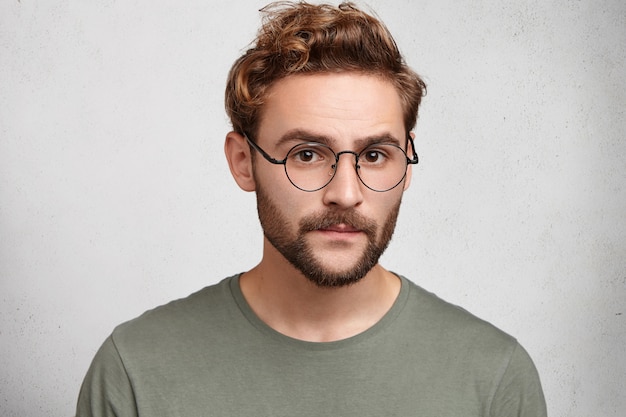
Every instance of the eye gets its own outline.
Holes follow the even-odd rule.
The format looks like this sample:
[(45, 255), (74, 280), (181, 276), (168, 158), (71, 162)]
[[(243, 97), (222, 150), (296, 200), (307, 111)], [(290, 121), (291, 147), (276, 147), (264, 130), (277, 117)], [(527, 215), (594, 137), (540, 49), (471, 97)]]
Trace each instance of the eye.
[(388, 157), (386, 152), (382, 149), (376, 148), (367, 149), (362, 152), (359, 160), (368, 164), (375, 165), (384, 163)]
[(315, 162), (321, 156), (314, 151), (310, 149), (302, 149), (304, 150), (299, 150), (295, 152), (294, 151), (293, 157), (296, 161), (306, 163), (311, 162)]
[(291, 149), (288, 156), (288, 159), (292, 164), (305, 165), (323, 164), (334, 159), (329, 157), (332, 153), (326, 146), (309, 143), (298, 145)]

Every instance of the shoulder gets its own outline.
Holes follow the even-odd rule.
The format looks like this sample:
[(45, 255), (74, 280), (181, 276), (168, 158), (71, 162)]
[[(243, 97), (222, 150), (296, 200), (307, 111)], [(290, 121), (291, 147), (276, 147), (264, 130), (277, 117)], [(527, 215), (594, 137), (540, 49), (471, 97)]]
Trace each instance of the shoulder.
[(518, 344), (515, 338), (487, 321), (480, 318), (460, 307), (442, 299), (403, 277), (409, 288), (406, 302), (403, 325), (411, 328), (415, 338), (419, 338), (422, 343), (428, 343), (434, 346), (446, 346), (459, 352), (472, 352), (477, 356), (481, 356), (481, 351), (487, 357), (498, 354), (504, 357), (511, 357)]
[(91, 415), (94, 404), (107, 415), (117, 415), (116, 410), (121, 409), (129, 413), (137, 409), (135, 394), (140, 391), (159, 389), (161, 385), (169, 388), (182, 385), (180, 379), (193, 375), (199, 364), (203, 363), (210, 354), (227, 352), (228, 339), (224, 337), (232, 327), (242, 327), (239, 310), (233, 298), (230, 286), (237, 281), (237, 276), (224, 279), (219, 283), (205, 288), (189, 296), (152, 309), (135, 318), (116, 327), (100, 348), (93, 360), (82, 386), (78, 405), (79, 415)]
[(438, 381), (446, 381), (447, 386), (461, 390), (470, 387), (484, 393), (484, 399), (492, 411), (491, 415), (508, 416), (514, 410), (535, 410), (518, 414), (521, 415), (545, 416), (545, 403), (537, 370), (531, 358), (515, 338), (487, 321), (477, 317), (464, 309), (442, 299), (405, 279), (409, 289), (400, 323), (404, 336), (404, 346), (409, 347), (410, 354), (417, 364), (424, 358), (428, 357), (428, 367), (439, 376)]
[(112, 333), (111, 338), (115, 345), (122, 350), (131, 347), (148, 349), (152, 346), (160, 345), (162, 347), (169, 342), (188, 339), (195, 334), (215, 331), (218, 328), (226, 323), (228, 317), (237, 314), (239, 310), (233, 300), (230, 283), (238, 277), (234, 276), (225, 279), (218, 283), (204, 288), (184, 298), (172, 301), (166, 304), (147, 311), (138, 317), (117, 326)]

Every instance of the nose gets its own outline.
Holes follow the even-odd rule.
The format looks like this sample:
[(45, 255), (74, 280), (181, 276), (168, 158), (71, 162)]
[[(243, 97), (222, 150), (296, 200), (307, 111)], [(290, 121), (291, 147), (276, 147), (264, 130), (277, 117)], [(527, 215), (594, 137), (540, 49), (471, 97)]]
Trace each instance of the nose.
[[(348, 208), (357, 206), (363, 201), (362, 184), (358, 176), (355, 168), (356, 160), (356, 154), (349, 151), (344, 151), (337, 155), (336, 167), (334, 176), (330, 183), (322, 190), (324, 193), (323, 199), (325, 204), (335, 206), (341, 208)], [(341, 162), (341, 156), (348, 153)]]

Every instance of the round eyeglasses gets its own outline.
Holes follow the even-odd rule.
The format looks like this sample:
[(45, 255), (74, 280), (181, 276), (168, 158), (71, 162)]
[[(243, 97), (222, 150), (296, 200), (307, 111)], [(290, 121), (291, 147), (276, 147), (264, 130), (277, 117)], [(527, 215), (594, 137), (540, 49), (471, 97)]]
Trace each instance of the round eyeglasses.
[(318, 191), (330, 183), (335, 176), (340, 156), (344, 154), (352, 154), (355, 158), (355, 169), (358, 177), (363, 184), (372, 191), (381, 192), (389, 191), (399, 185), (405, 179), (408, 165), (418, 163), (418, 158), (412, 138), (407, 133), (407, 141), (410, 145), (413, 157), (409, 158), (404, 150), (395, 144), (386, 142), (370, 144), (358, 153), (353, 151), (347, 150), (336, 153), (327, 145), (316, 142), (305, 142), (297, 144), (290, 149), (284, 159), (278, 160), (272, 157), (256, 144), (248, 135), (244, 135), (251, 147), (258, 152), (268, 161), (273, 164), (282, 165), (289, 180), (295, 187), (303, 191), (310, 192)]

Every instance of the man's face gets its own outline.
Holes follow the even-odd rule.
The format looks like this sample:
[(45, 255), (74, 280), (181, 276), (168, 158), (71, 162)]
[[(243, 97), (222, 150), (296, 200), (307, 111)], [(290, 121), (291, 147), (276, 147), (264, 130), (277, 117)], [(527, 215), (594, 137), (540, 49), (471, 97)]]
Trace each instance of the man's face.
[[(343, 154), (340, 158), (335, 176), (327, 186), (316, 192), (305, 192), (294, 187), (289, 181), (282, 166), (271, 164), (257, 154), (254, 166), (259, 217), (267, 240), (280, 254), (315, 284), (326, 287), (342, 286), (357, 282), (375, 265), (389, 243), (394, 230), (403, 191), (408, 187), (410, 170), (404, 183), (387, 192), (375, 192), (365, 187), (360, 181), (355, 170), (355, 157), (351, 154)], [(353, 74), (325, 74), (317, 75), (291, 76), (278, 82), (271, 88), (264, 108), (256, 141), (264, 150), (277, 159), (282, 159), (292, 147), (301, 142), (320, 142), (330, 146), (337, 153), (348, 150), (358, 153), (371, 141), (392, 140), (404, 148), (406, 134), (404, 128), (400, 99), (392, 84), (375, 77)]]

